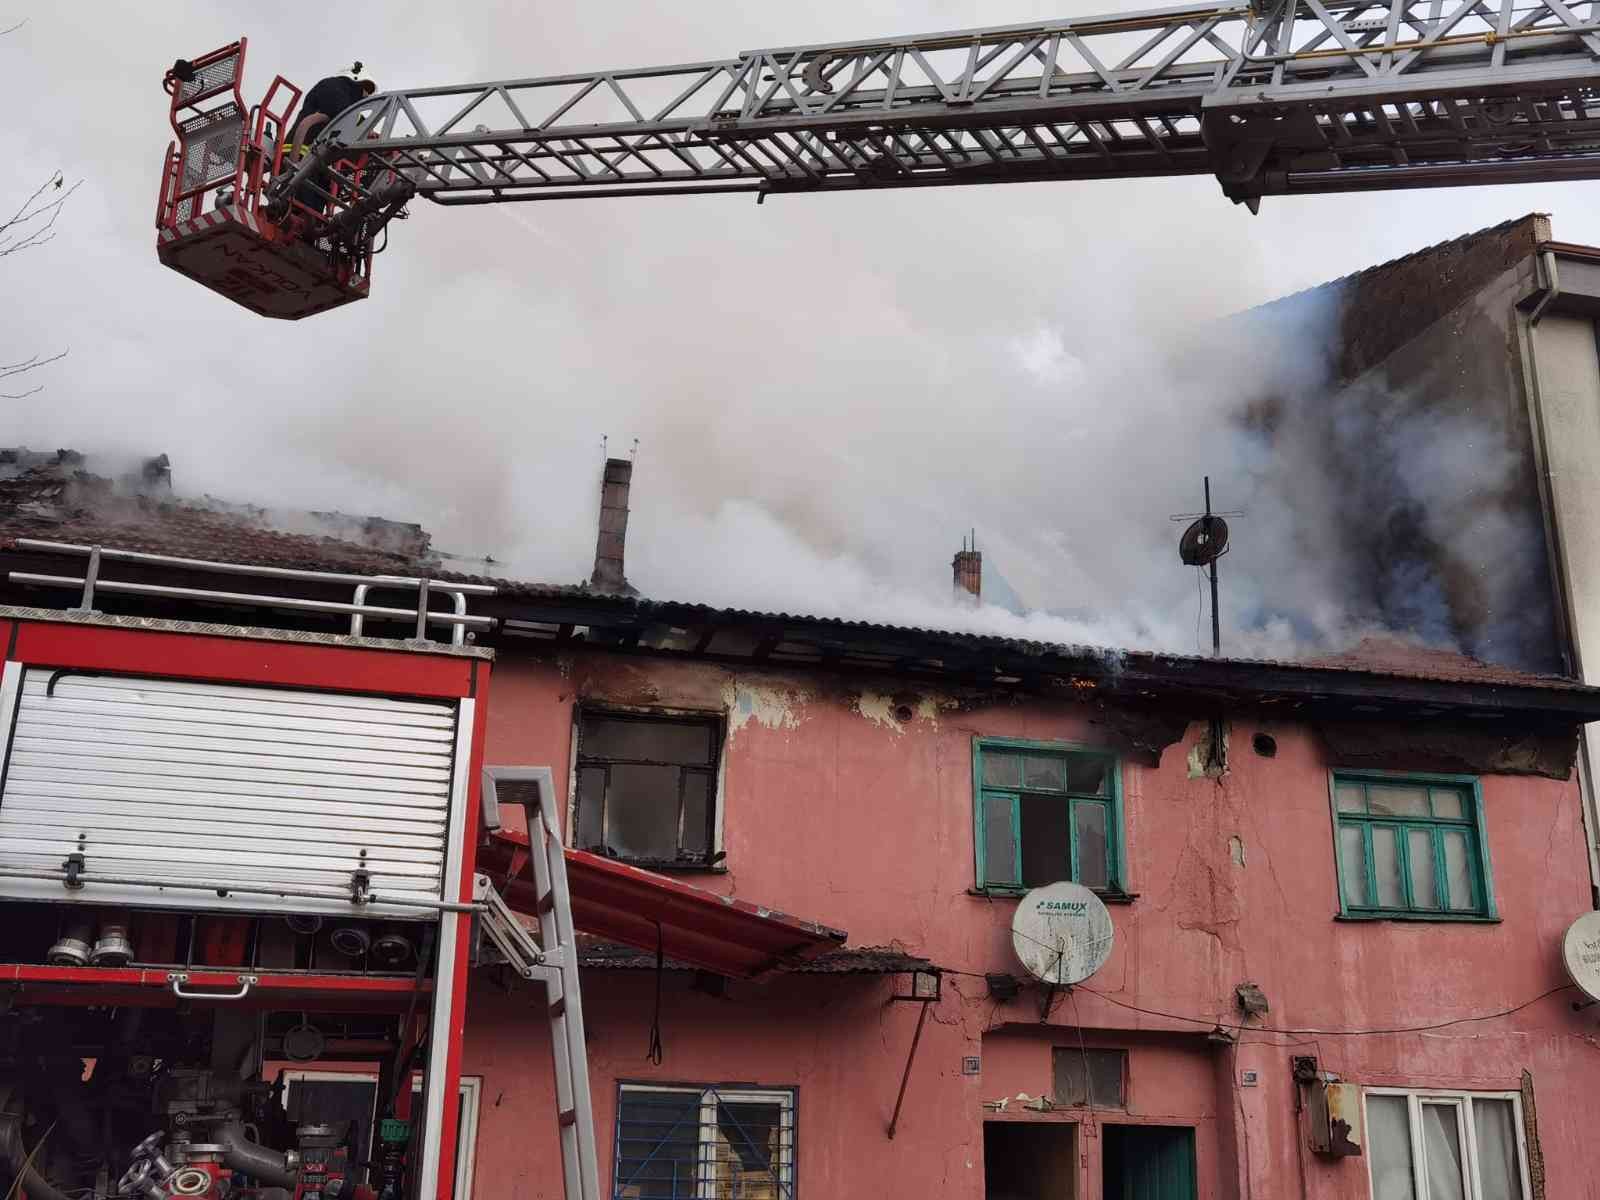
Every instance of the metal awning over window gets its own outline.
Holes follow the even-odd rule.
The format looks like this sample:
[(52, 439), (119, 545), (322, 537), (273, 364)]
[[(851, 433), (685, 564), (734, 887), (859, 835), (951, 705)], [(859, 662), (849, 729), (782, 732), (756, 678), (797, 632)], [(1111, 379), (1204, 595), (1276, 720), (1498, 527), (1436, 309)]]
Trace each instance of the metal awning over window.
[[(665, 958), (731, 977), (753, 977), (843, 945), (845, 932), (715, 893), (591, 853), (567, 849), (566, 864), (574, 924), (579, 931), (655, 953), (658, 943)], [(479, 867), (502, 885), (507, 904), (522, 911), (534, 912), (537, 901), (528, 863), (528, 840), (522, 833), (504, 830), (493, 833), (480, 852)]]

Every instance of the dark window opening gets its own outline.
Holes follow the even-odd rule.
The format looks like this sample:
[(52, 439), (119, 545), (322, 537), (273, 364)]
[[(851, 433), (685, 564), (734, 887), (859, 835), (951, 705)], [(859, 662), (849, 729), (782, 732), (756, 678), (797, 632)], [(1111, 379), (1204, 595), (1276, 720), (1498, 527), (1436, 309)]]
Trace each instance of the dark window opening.
[[(984, 1124), (984, 1200), (1075, 1200), (1077, 1175), (1076, 1128), (1074, 1124), (1038, 1124), (1030, 1122), (989, 1121)], [(1113, 1192), (1105, 1195), (1111, 1200)]]
[(777, 1145), (775, 1133), (782, 1121), (782, 1110), (777, 1104), (742, 1102), (719, 1102), (717, 1106), (717, 1124), (720, 1137), (743, 1172), (772, 1172), (774, 1155)]
[(1123, 886), (1118, 876), (1119, 795), (1115, 757), (1109, 754), (994, 741), (977, 742), (979, 887), (1014, 892), (1071, 879), (1092, 888), (1116, 892)]
[(579, 711), (576, 802), (576, 847), (648, 865), (709, 865), (714, 833), (717, 758), (722, 724), (718, 718)]
[(1059, 1105), (1117, 1109), (1126, 1108), (1126, 1081), (1127, 1052), (1119, 1049), (1089, 1049), (1073, 1046), (1053, 1049), (1054, 1102)]

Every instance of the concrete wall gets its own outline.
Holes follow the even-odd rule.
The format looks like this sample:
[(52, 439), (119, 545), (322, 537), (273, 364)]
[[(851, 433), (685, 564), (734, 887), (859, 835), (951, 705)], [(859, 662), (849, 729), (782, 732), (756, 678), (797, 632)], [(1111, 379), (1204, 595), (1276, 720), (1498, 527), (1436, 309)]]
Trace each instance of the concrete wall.
[[(1594, 319), (1583, 312), (1563, 312), (1563, 298), (1553, 295), (1549, 311), (1532, 310), (1524, 316), (1521, 352), (1530, 394), (1530, 411), (1536, 432), (1548, 538), (1556, 568), (1554, 587), (1560, 601), (1571, 669), (1588, 683), (1600, 682), (1600, 367)], [(1595, 845), (1600, 832), (1600, 810), (1594, 784), (1600, 777), (1600, 730), (1593, 726), (1585, 730), (1583, 750), (1588, 819), (1588, 842), (1595, 881), (1600, 888), (1600, 854)], [(1600, 267), (1584, 264), (1568, 271), (1576, 287), (1564, 304), (1600, 303)]]
[[(1122, 763), (1129, 887), (1138, 898), (1111, 908), (1118, 942), (1104, 970), (1041, 1018), (1037, 989), (1003, 1005), (988, 997), (982, 973), (1017, 970), (1008, 933), (1014, 902), (973, 895), (972, 739), (986, 734), (1096, 744), (1099, 716), (1091, 707), (906, 690), (817, 676), (758, 674), (587, 651), (560, 658), (501, 658), (489, 720), (487, 762), (551, 766), (566, 787), (574, 700), (714, 709), (727, 715), (723, 795), (726, 872), (691, 875), (694, 883), (848, 929), (851, 945), (895, 945), (950, 969), (918, 1050), (897, 1138), (885, 1135), (916, 1019), (916, 1005), (890, 1001), (893, 979), (784, 976), (713, 997), (691, 989), (689, 975), (667, 976), (661, 1020), (666, 1056), (659, 1068), (645, 1059), (655, 984), (649, 972), (589, 971), (584, 982), (603, 1176), (609, 1176), (617, 1079), (798, 1086), (799, 1187), (808, 1196), (983, 1196), (983, 1121), (1071, 1122), (1080, 1126), (1078, 1197), (1100, 1196), (1100, 1128), (1110, 1121), (1181, 1123), (1196, 1128), (1201, 1197), (1365, 1197), (1364, 1160), (1322, 1161), (1305, 1150), (1289, 1058), (1315, 1054), (1323, 1068), (1356, 1083), (1513, 1089), (1531, 1072), (1551, 1197), (1594, 1195), (1600, 1152), (1583, 1128), (1597, 1057), (1594, 1012), (1573, 1013), (1563, 991), (1503, 1018), (1404, 1035), (1343, 1036), (1352, 1031), (1403, 1028), (1511, 1009), (1564, 984), (1559, 937), (1590, 899), (1576, 783), (1494, 776), (1482, 780), (1499, 923), (1339, 921), (1326, 758), (1317, 739), (1296, 725), (1235, 721), (1231, 770), (1221, 778), (1192, 778), (1187, 760), (1202, 724), (1151, 767)], [(469, 1015), (464, 1072), (485, 1076), (477, 1195), (484, 1197), (559, 1196), (548, 1052), (532, 994), (478, 981)], [(1130, 1055), (1128, 1112), (1037, 1111), (1050, 1090), (1051, 1048), (1079, 1046), (1079, 1025), (1089, 1045), (1126, 1047)], [(1239, 1022), (1233, 988), (1249, 980), (1266, 992), (1271, 1027), (1329, 1031), (1295, 1036), (1250, 1031), (1230, 1045), (1207, 1040), (1212, 1021)], [(1261, 758), (1248, 748), (1258, 727), (1277, 738), (1276, 757)], [(982, 1056), (979, 1075), (961, 1074), (965, 1055)]]

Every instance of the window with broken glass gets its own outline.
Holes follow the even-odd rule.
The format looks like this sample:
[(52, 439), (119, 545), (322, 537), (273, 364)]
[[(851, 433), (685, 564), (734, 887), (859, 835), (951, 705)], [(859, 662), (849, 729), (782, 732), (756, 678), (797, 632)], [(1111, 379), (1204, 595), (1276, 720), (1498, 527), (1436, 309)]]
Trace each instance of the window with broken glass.
[(1332, 778), (1342, 913), (1354, 917), (1420, 917), (1440, 919), (1490, 919), (1495, 913), (1477, 782), (1471, 777), (1338, 773)]
[(1366, 1113), (1366, 1155), (1373, 1200), (1525, 1200), (1531, 1195), (1519, 1094), (1366, 1088), (1364, 1098)]
[(717, 759), (723, 729), (719, 717), (580, 710), (578, 717), (575, 810), (576, 847), (652, 866), (705, 866), (713, 860)]
[(1048, 743), (1003, 739), (978, 739), (974, 751), (974, 777), (977, 872), (978, 888), (989, 892), (1015, 893), (1061, 880), (1072, 880), (1101, 891), (1115, 894), (1124, 890), (1120, 865), (1121, 798), (1116, 756), (1108, 753)]
[(796, 1154), (795, 1091), (788, 1089), (725, 1088), (713, 1085), (669, 1086), (622, 1084), (619, 1089), (613, 1200), (794, 1200)]

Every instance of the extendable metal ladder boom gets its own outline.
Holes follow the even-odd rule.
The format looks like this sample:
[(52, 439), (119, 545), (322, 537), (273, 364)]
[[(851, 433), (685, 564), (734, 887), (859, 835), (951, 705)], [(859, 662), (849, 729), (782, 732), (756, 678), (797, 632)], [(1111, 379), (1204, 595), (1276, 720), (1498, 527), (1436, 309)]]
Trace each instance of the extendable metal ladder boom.
[(356, 222), (393, 209), (395, 195), (415, 193), (445, 204), (694, 192), (783, 193), (1136, 176), (1215, 175), (1230, 198), (1255, 208), (1263, 195), (1582, 178), (1600, 176), (1600, 0), (1280, 0), (1276, 2), (1208, 4), (925, 35), (750, 51), (725, 60), (379, 93), (327, 123), (295, 182), (357, 154), (366, 168), (340, 173), (342, 203)]
[(537, 893), (538, 940), (534, 939), (484, 874), (474, 875), (474, 899), (481, 930), (523, 979), (543, 983), (555, 1070), (565, 1200), (600, 1200), (595, 1136), (587, 1060), (577, 951), (563, 845), (550, 804), (554, 793), (549, 769), (501, 770), (491, 787), (520, 782), (533, 785), (531, 789), (517, 789), (527, 810), (529, 847)]

